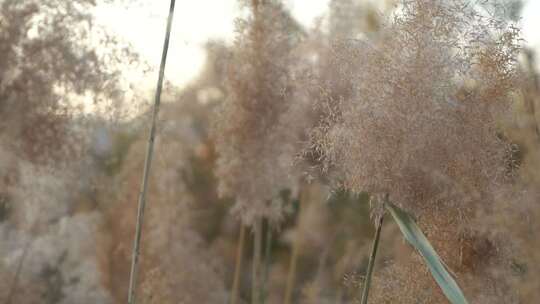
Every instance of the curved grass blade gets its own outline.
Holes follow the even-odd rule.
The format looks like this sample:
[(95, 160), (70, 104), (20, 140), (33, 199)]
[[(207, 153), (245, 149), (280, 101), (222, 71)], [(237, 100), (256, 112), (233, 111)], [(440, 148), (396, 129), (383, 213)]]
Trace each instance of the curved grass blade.
[(468, 303), (463, 293), (455, 281), (448, 272), (443, 264), (441, 259), (413, 219), (408, 213), (396, 206), (388, 202), (387, 201), (386, 207), (392, 215), (399, 227), (405, 238), (421, 255), (424, 259), (433, 277), (445, 295), (452, 304), (468, 304)]

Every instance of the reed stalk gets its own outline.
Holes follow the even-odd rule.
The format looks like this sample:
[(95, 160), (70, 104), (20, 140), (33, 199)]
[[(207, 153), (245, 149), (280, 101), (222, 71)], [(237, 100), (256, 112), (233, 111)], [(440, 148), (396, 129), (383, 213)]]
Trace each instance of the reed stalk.
[[(296, 270), (297, 266), (298, 258), (300, 254), (301, 244), (300, 233), (298, 233), (294, 240), (289, 267), (289, 270), (287, 280), (285, 295), (284, 300), (284, 304), (291, 304), (293, 293), (294, 285), (296, 277)], [(306, 189), (300, 193), (297, 216), (297, 220), (296, 224), (299, 229), (300, 222), (300, 216), (302, 208), (301, 206), (306, 195), (304, 192), (308, 190)]]
[(260, 303), (261, 295), (261, 280), (260, 276), (261, 264), (262, 234), (262, 218), (257, 218), (254, 227), (254, 245), (252, 273), (252, 288), (251, 303), (254, 304)]
[(379, 218), (376, 224), (376, 230), (371, 253), (370, 257), (366, 276), (364, 284), (362, 293), (361, 304), (368, 304), (369, 290), (374, 266), (380, 237), (383, 222), (384, 218), (384, 212)]
[(15, 297), (23, 267), (25, 261), (27, 257), (30, 250), (32, 244), (32, 240), (29, 238), (27, 242), (24, 247), (23, 252), (20, 259), (15, 272), (8, 294), (4, 303), (7, 304), (11, 304), (13, 301)]
[(264, 304), (268, 295), (268, 280), (271, 262), (272, 239), (272, 230), (271, 228), (270, 221), (267, 221), (267, 225), (265, 245), (265, 258), (263, 275), (262, 292), (261, 304)]
[(162, 89), (163, 87), (164, 75), (171, 32), (175, 5), (175, 0), (171, 0), (162, 55), (157, 86), (154, 103), (150, 132), (148, 141), (143, 174), (139, 195), (136, 227), (132, 256), (128, 294), (128, 304), (135, 304), (135, 296), (136, 282), (138, 267), (138, 262), (140, 251), (140, 243), (142, 232), (145, 205), (148, 186), (148, 182), (154, 148), (154, 144), (156, 133), (156, 124), (160, 106)]
[(238, 299), (240, 280), (241, 271), (242, 267), (243, 255), (245, 239), (245, 233), (246, 229), (244, 224), (241, 223), (240, 230), (237, 252), (236, 257), (236, 263), (233, 283), (231, 296), (230, 303), (232, 304), (236, 304)]

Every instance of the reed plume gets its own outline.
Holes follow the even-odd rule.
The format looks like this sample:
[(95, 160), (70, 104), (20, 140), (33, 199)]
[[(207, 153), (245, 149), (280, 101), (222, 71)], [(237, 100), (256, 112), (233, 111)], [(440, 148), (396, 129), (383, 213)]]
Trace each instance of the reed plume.
[[(334, 47), (334, 61), (339, 67), (341, 79), (351, 82), (350, 92), (337, 98), (327, 94), (318, 99), (322, 114), (318, 127), (313, 128), (306, 155), (317, 155), (320, 169), (335, 186), (359, 192), (366, 191), (375, 196), (389, 195), (391, 201), (414, 214), (441, 256), (461, 278), (476, 276), (495, 280), (483, 270), (497, 262), (496, 243), (475, 234), (469, 225), (478, 210), (489, 207), (511, 179), (505, 165), (511, 145), (502, 135), (499, 121), (509, 114), (510, 98), (515, 90), (519, 75), (516, 63), (519, 50), (519, 29), (464, 1), (402, 0), (391, 18), (382, 24), (377, 36), (343, 40)], [(425, 283), (415, 280), (416, 289), (411, 282), (411, 298), (403, 298), (386, 290), (373, 295), (379, 301), (407, 303), (422, 298), (421, 294), (430, 289), (433, 283), (426, 277)], [(494, 291), (476, 289), (469, 284), (470, 292), (479, 297)], [(431, 302), (442, 301), (434, 287)], [(408, 272), (404, 275), (394, 280), (407, 280)]]
[(249, 9), (250, 13), (249, 17), (236, 20), (236, 35), (233, 57), (230, 62), (227, 86), (228, 99), (218, 108), (214, 134), (218, 155), (216, 174), (219, 179), (219, 190), (222, 196), (236, 197), (235, 213), (241, 216), (245, 223), (251, 224), (258, 218), (264, 217), (278, 222), (283, 216), (279, 191), (291, 187), (290, 166), (292, 162), (291, 142), (281, 122), (289, 107), (292, 88), (290, 67), (292, 63), (291, 51), (298, 38), (295, 33), (295, 24), (279, 0), (243, 2), (243, 7)]

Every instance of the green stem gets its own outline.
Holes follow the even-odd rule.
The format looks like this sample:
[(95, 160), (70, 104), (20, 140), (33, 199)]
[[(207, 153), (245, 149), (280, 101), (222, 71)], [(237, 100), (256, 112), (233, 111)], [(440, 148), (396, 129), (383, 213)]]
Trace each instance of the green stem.
[(384, 214), (381, 215), (377, 224), (375, 236), (373, 243), (367, 271), (365, 282), (363, 288), (361, 304), (368, 304), (369, 291), (374, 265), (378, 247), (383, 222), (384, 218)]

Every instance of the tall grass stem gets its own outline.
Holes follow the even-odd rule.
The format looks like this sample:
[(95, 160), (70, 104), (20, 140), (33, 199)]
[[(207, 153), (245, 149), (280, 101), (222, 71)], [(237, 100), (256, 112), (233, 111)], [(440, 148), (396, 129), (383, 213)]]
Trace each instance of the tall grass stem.
[(236, 261), (235, 270), (231, 295), (230, 304), (236, 304), (238, 299), (241, 272), (243, 259), (243, 255), (245, 240), (245, 234), (246, 229), (244, 224), (241, 222), (240, 231), (237, 252), (236, 257)]
[(152, 159), (154, 147), (154, 143), (156, 134), (156, 124), (160, 106), (162, 89), (163, 87), (164, 75), (171, 32), (175, 5), (176, 0), (171, 0), (163, 49), (156, 92), (155, 97), (150, 132), (148, 141), (143, 174), (138, 201), (138, 206), (136, 227), (132, 256), (128, 294), (128, 304), (135, 304), (135, 296), (136, 282), (138, 267), (138, 260), (140, 252), (140, 243), (142, 232), (144, 213), (148, 184), (148, 180)]
[(292, 299), (293, 295), (294, 285), (296, 278), (296, 271), (298, 258), (300, 254), (301, 238), (300, 240), (301, 234), (299, 225), (300, 223), (300, 216), (302, 208), (301, 206), (306, 195), (307, 189), (304, 189), (300, 194), (298, 206), (296, 226), (297, 226), (298, 232), (294, 240), (289, 267), (284, 302), (284, 304), (291, 304)]
[(383, 222), (384, 218), (384, 212), (379, 218), (376, 225), (377, 225), (371, 253), (370, 257), (366, 276), (365, 281), (363, 287), (362, 295), (361, 304), (367, 304), (368, 302), (369, 292), (371, 281), (374, 266), (380, 237)]
[(260, 275), (261, 265), (262, 233), (262, 224), (263, 218), (261, 217), (256, 220), (254, 227), (254, 242), (252, 277), (252, 294), (251, 303), (256, 304), (260, 303), (261, 295), (261, 279)]
[(12, 283), (9, 290), (8, 294), (4, 303), (6, 304), (10, 304), (14, 301), (13, 300), (15, 297), (23, 266), (26, 259), (30, 250), (32, 244), (32, 240), (30, 238), (25, 245), (23, 252), (19, 260)]
[(269, 221), (267, 221), (266, 230), (265, 250), (263, 278), (262, 289), (262, 293), (261, 304), (264, 304), (268, 295), (269, 288), (268, 287), (268, 280), (271, 262), (272, 240), (272, 229)]

